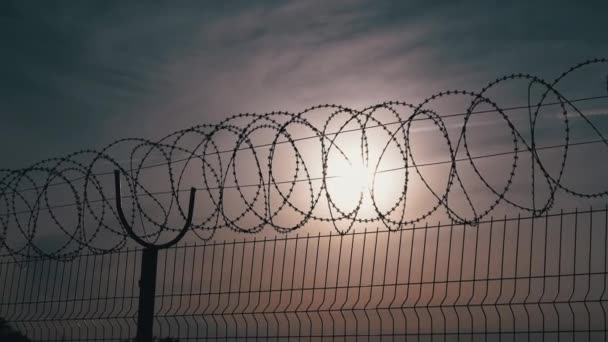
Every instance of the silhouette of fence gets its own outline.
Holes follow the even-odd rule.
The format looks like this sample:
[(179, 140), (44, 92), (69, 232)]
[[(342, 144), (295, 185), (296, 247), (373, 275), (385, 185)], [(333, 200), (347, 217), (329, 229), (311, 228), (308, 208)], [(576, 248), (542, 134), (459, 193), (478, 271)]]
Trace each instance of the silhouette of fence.
[[(476, 226), (447, 224), (429, 225), (396, 231), (380, 230), (356, 231), (345, 234), (288, 235), (176, 246), (160, 251), (153, 335), (184, 340), (239, 340), (253, 337), (272, 340), (302, 339), (311, 340), (437, 340), (547, 340), (607, 340), (608, 210), (604, 208), (553, 214), (537, 217), (490, 219)], [(70, 261), (58, 261), (48, 258), (27, 261), (3, 260), (0, 265), (0, 314), (32, 339), (59, 341), (127, 340), (135, 337), (141, 249), (127, 249), (106, 254), (80, 256)]]

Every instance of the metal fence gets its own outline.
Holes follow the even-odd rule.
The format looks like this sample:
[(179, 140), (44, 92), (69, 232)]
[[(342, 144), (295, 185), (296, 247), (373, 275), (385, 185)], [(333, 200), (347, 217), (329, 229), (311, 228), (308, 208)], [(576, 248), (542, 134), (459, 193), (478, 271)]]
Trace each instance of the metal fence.
[[(186, 340), (238, 340), (252, 338), (272, 340), (405, 340), (419, 341), (478, 340), (532, 341), (551, 340), (606, 340), (607, 336), (608, 209), (585, 210), (537, 217), (492, 219), (475, 226), (442, 224), (413, 227), (395, 231), (378, 230), (356, 231), (345, 235), (327, 234), (288, 235), (177, 246), (159, 251), (154, 318), (154, 336)], [(66, 341), (125, 341), (135, 337), (139, 291), (138, 282), (142, 250), (126, 249), (112, 254), (84, 255), (71, 261), (43, 259), (25, 261), (3, 260), (0, 264), (0, 315), (33, 340)]]

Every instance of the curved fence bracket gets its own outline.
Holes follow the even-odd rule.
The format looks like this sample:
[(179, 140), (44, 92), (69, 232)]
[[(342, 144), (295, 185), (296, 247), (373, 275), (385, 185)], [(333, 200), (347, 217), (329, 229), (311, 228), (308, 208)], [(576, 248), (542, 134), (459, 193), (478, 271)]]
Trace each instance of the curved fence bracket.
[(162, 249), (167, 248), (175, 244), (181, 240), (188, 230), (190, 228), (193, 215), (193, 206), (194, 208), (196, 189), (192, 187), (190, 191), (188, 212), (187, 214), (186, 222), (178, 235), (172, 240), (162, 244), (157, 245), (144, 240), (134, 233), (133, 229), (128, 223), (124, 214), (122, 207), (120, 172), (115, 169), (114, 174), (115, 182), (116, 206), (120, 221), (130, 237), (139, 244), (145, 248)]
[(140, 342), (153, 340), (153, 327), (154, 307), (156, 280), (158, 254), (158, 250), (167, 248), (174, 245), (179, 242), (190, 228), (192, 220), (196, 189), (191, 187), (190, 194), (188, 211), (185, 224), (177, 236), (173, 239), (165, 243), (159, 244), (150, 243), (137, 235), (127, 221), (122, 208), (122, 199), (120, 174), (119, 170), (114, 170), (115, 189), (116, 207), (120, 221), (130, 238), (135, 241), (144, 248), (142, 255), (142, 259), (139, 284), (140, 289), (139, 298), (137, 329), (136, 341)]

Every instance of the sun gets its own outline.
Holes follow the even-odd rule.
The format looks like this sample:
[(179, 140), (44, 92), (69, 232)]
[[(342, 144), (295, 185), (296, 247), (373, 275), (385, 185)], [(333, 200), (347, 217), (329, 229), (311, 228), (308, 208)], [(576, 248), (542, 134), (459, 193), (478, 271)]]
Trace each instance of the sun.
[(352, 155), (347, 158), (346, 157), (330, 159), (327, 165), (327, 190), (334, 204), (342, 210), (346, 212), (351, 210), (360, 205), (360, 202), (364, 202), (371, 187), (373, 179), (372, 174), (362, 159)]
[(363, 219), (377, 217), (378, 210), (387, 210), (394, 206), (394, 202), (398, 199), (403, 189), (404, 177), (398, 172), (383, 172), (381, 167), (376, 173), (377, 157), (372, 154), (367, 160), (363, 158), (358, 145), (353, 144), (341, 148), (342, 154), (337, 153), (327, 160), (327, 169), (326, 190), (334, 206), (338, 208), (344, 215), (357, 208), (357, 217)]
[(343, 185), (350, 188), (355, 189), (359, 191), (368, 191), (372, 185), (373, 178), (372, 174), (366, 165), (362, 161), (348, 162), (345, 161), (335, 166), (338, 177), (342, 178)]

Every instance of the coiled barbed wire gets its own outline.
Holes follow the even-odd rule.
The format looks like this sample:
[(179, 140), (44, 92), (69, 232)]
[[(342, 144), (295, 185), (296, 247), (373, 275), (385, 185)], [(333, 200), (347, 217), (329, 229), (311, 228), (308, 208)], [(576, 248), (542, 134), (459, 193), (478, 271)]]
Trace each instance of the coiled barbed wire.
[[(119, 222), (113, 203), (112, 169), (118, 169), (127, 184), (128, 194), (121, 195), (129, 199), (131, 224), (139, 222), (142, 238), (155, 242), (163, 238), (163, 232), (175, 232), (170, 222), (186, 218), (181, 191), (193, 183), (199, 190), (197, 197), (206, 203), (197, 205), (191, 231), (200, 238), (209, 239), (217, 229), (228, 228), (238, 232), (255, 233), (268, 226), (279, 232), (293, 231), (311, 222), (329, 223), (340, 233), (347, 233), (358, 223), (378, 223), (392, 231), (421, 222), (440, 209), (455, 223), (474, 224), (491, 213), (501, 203), (538, 215), (546, 213), (553, 205), (558, 191), (582, 198), (599, 198), (608, 196), (608, 188), (586, 193), (562, 182), (566, 168), (571, 138), (569, 116), (578, 115), (598, 137), (597, 143), (608, 144), (601, 132), (576, 105), (577, 101), (604, 98), (608, 95), (575, 100), (566, 98), (558, 89), (558, 83), (576, 71), (592, 65), (606, 65), (608, 59), (594, 59), (572, 66), (552, 82), (527, 74), (511, 74), (489, 83), (479, 91), (451, 90), (437, 93), (416, 105), (400, 101), (389, 101), (359, 110), (331, 104), (314, 106), (298, 113), (279, 111), (262, 114), (245, 113), (232, 116), (216, 124), (203, 124), (172, 133), (157, 141), (138, 138), (120, 139), (99, 150), (84, 150), (62, 157), (42, 160), (25, 169), (0, 169), (0, 232), (1, 255), (71, 258), (85, 249), (94, 253), (106, 253), (123, 248), (128, 237)], [(480, 157), (512, 156), (504, 185), (496, 186), (477, 164), (468, 133), (472, 114), (497, 113), (506, 126), (512, 143), (512, 151)], [(550, 105), (559, 105), (563, 122), (562, 143), (553, 147), (562, 149), (558, 170), (550, 169), (540, 158), (536, 135), (540, 109)], [(361, 187), (350, 209), (339, 196), (340, 190), (332, 189), (331, 181), (341, 175), (331, 174), (334, 159), (342, 159), (352, 166), (356, 158), (372, 173), (369, 187)], [(437, 163), (418, 162), (412, 144), (413, 126), (419, 121), (429, 122), (440, 135), (440, 140), (431, 144), (447, 148), (447, 160)], [(519, 80), (527, 83), (528, 105), (502, 109), (488, 94), (499, 85)], [(508, 195), (521, 168), (520, 153), (529, 153), (530, 203), (524, 203)], [(414, 217), (406, 213), (412, 177), (416, 177), (435, 200)], [(475, 201), (457, 164), (466, 161), (487, 194), (481, 204)], [(449, 97), (464, 100), (469, 104), (463, 113), (442, 116), (430, 106)], [(393, 171), (395, 200), (384, 204), (378, 191), (377, 176)], [(421, 167), (438, 164), (450, 166), (442, 186), (437, 187)], [(506, 110), (528, 109), (528, 132), (517, 128)], [(458, 116), (464, 118), (457, 134), (451, 134), (446, 119)], [(317, 144), (318, 155), (311, 159), (309, 148), (299, 146), (302, 141)], [(310, 116), (318, 110), (329, 110), (330, 114), (317, 123)], [(540, 86), (542, 90), (537, 103), (532, 103), (531, 93)], [(339, 140), (354, 131), (358, 138), (345, 143)], [(541, 197), (537, 190), (540, 175), (545, 192)], [(129, 152), (125, 166), (117, 156)], [(379, 135), (383, 138), (370, 149), (369, 143)], [(392, 121), (380, 118), (379, 111), (387, 112)], [(169, 186), (169, 190), (153, 190), (156, 184)], [(150, 176), (145, 180), (145, 174), (161, 170), (160, 176)], [(367, 213), (363, 213), (364, 199), (369, 200)], [(303, 137), (293, 136), (294, 132), (309, 132)], [(356, 145), (355, 156), (346, 150)], [(288, 159), (279, 149), (289, 149)], [(399, 165), (388, 169), (383, 166), (387, 163)]]

